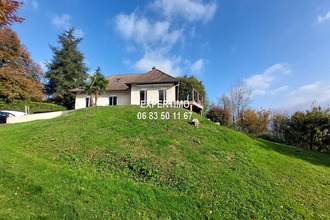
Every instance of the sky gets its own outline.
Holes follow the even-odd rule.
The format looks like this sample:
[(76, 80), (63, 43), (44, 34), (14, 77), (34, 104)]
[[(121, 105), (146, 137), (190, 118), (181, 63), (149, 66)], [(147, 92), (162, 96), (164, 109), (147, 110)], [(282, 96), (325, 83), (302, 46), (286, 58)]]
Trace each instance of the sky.
[(253, 88), (253, 101), (250, 107), (278, 109), (284, 111), (308, 107), (314, 104), (330, 107), (330, 1), (318, 0), (262, 0), (152, 0), (148, 1), (124, 0), (98, 0), (94, 1), (80, 0), (24, 0), (24, 4), (18, 15), (26, 19), (25, 23), (12, 25), (12, 27), (29, 50), (34, 61), (40, 63), (45, 70), (45, 62), (51, 61), (53, 54), (48, 45), (59, 46), (57, 35), (71, 27), (76, 27), (76, 36), (84, 39), (79, 46), (85, 57), (85, 61), (91, 73), (100, 65), (103, 75), (141, 73), (149, 71), (153, 66), (173, 76), (193, 75), (205, 85), (207, 95), (210, 101), (217, 103), (217, 98), (228, 91), (232, 83), (241, 79)]

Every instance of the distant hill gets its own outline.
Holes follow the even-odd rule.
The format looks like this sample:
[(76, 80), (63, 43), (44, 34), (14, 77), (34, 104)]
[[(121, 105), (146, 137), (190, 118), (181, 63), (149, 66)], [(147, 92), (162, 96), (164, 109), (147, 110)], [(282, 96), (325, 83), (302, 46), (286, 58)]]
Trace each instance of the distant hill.
[[(200, 120), (200, 129), (195, 128), (182, 117), (186, 110), (180, 109), (141, 109), (136, 106), (113, 106), (81, 109), (54, 119), (17, 124), (0, 125), (0, 219), (45, 218), (80, 219), (103, 218), (135, 218), (224, 219), (330, 219), (330, 155), (302, 150), (298, 148), (255, 139), (225, 127), (219, 126), (194, 113), (192, 117)], [(172, 115), (170, 120), (137, 120), (138, 111), (166, 112), (180, 112), (181, 120), (174, 120)]]

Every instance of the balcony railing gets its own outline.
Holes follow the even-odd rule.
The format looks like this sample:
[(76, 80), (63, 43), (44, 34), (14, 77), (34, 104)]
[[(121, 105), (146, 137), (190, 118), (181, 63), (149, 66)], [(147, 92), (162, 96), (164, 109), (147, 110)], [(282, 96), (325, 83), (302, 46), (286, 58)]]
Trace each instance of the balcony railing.
[(193, 88), (192, 91), (192, 97), (191, 95), (192, 101), (193, 101), (201, 105), (202, 107), (203, 105), (203, 97), (198, 91)]

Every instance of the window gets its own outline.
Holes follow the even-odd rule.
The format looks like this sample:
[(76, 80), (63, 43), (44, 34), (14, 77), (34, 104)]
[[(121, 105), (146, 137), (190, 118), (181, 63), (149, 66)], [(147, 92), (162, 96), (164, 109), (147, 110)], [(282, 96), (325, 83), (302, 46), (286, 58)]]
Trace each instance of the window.
[(140, 90), (140, 104), (144, 101), (145, 104), (147, 100), (147, 90)]
[(166, 89), (163, 89), (159, 90), (159, 103), (163, 103), (166, 102)]
[(86, 97), (85, 101), (86, 99), (86, 107), (89, 107), (90, 105), (90, 98), (88, 97)]
[(120, 78), (118, 78), (114, 81), (117, 82), (121, 81), (120, 80)]
[(117, 96), (110, 96), (109, 99), (109, 105), (117, 105)]

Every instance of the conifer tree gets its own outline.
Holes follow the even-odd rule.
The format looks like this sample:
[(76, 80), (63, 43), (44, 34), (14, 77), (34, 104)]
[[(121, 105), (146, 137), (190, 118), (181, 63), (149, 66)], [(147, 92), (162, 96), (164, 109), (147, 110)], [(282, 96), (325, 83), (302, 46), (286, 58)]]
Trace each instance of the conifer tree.
[(88, 69), (84, 62), (84, 57), (78, 46), (82, 39), (83, 38), (76, 38), (74, 35), (75, 28), (68, 29), (58, 36), (61, 47), (57, 47), (51, 46), (50, 47), (54, 54), (51, 62), (47, 64), (48, 70), (45, 75), (47, 82), (45, 85), (45, 91), (47, 95), (52, 96), (53, 100), (58, 104), (62, 105), (70, 109), (74, 109), (74, 95), (69, 91), (75, 88), (82, 87), (85, 85), (84, 81), (86, 80), (88, 75), (87, 73)]

